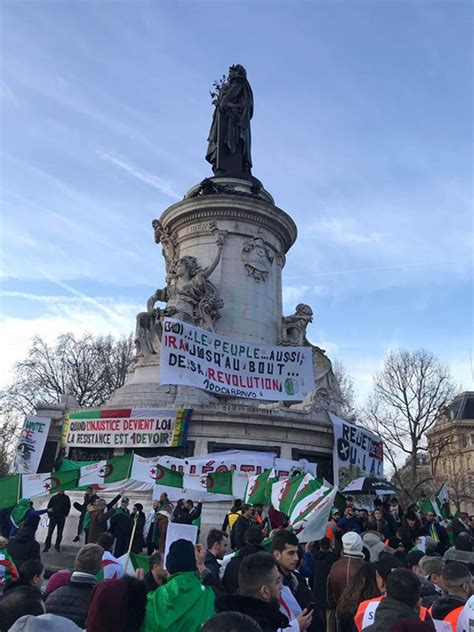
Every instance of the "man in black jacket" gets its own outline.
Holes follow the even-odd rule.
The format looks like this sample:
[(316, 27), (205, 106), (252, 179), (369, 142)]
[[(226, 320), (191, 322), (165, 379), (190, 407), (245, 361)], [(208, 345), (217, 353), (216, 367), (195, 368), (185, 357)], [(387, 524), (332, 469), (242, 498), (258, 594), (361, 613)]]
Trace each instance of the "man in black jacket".
[(207, 584), (220, 589), (222, 586), (220, 578), (220, 565), (218, 560), (222, 560), (229, 550), (229, 538), (224, 532), (217, 529), (211, 529), (208, 534), (207, 539), (207, 549), (204, 562), (205, 566), (212, 576), (215, 584)]
[(254, 515), (255, 511), (253, 507), (247, 504), (243, 504), (241, 507), (241, 514), (236, 520), (232, 529), (231, 539), (232, 539), (236, 550), (239, 550), (245, 543), (245, 533), (252, 525), (252, 518)]
[(75, 558), (74, 569), (68, 585), (61, 587), (49, 594), (46, 600), (46, 612), (64, 617), (71, 620), (81, 628), (85, 628), (91, 594), (97, 583), (96, 575), (100, 570), (104, 549), (96, 544), (87, 544), (80, 549)]
[(407, 629), (411, 629), (408, 625), (420, 622), (420, 617), (418, 612), (418, 608), (420, 599), (420, 583), (417, 576), (411, 571), (407, 569), (395, 569), (389, 573), (386, 583), (387, 596), (381, 601), (375, 612), (373, 624), (365, 628), (363, 632), (387, 632), (398, 620), (405, 620), (407, 625)]
[[(313, 600), (313, 595), (307, 584), (306, 580), (300, 573), (296, 571), (299, 565), (299, 542), (297, 537), (293, 532), (284, 530), (276, 534), (273, 539), (272, 546), (272, 554), (283, 576), (283, 586), (288, 588), (303, 612)], [(292, 612), (293, 618), (298, 618), (301, 627), (301, 622), (299, 619), (301, 612)], [(310, 620), (307, 627), (311, 626), (311, 620)], [(281, 595), (284, 597), (284, 587)]]
[(60, 491), (50, 499), (47, 508), (50, 521), (46, 540), (43, 552), (46, 552), (50, 550), (52, 536), (55, 528), (57, 528), (55, 549), (60, 553), (60, 545), (66, 518), (70, 512), (71, 506), (70, 498), (62, 491)]
[(268, 553), (258, 553), (246, 557), (242, 562), (239, 574), (239, 590), (238, 594), (218, 596), (215, 603), (216, 612), (232, 611), (241, 613), (251, 617), (261, 626), (263, 632), (275, 632), (287, 628), (289, 624), (288, 618), (280, 612), (280, 603), (281, 575), (273, 558)]
[(265, 552), (265, 548), (261, 544), (264, 538), (262, 530), (257, 525), (252, 525), (245, 533), (244, 539), (246, 544), (239, 550), (238, 555), (234, 555), (227, 564), (225, 570), (222, 582), (225, 590), (230, 593), (235, 593), (238, 589), (238, 580), (240, 567), (244, 558), (250, 555), (260, 552)]
[(172, 522), (181, 524), (185, 524), (190, 525), (201, 515), (202, 509), (202, 500), (199, 500), (197, 505), (191, 512), (186, 506), (185, 499), (179, 499), (177, 504), (172, 516)]

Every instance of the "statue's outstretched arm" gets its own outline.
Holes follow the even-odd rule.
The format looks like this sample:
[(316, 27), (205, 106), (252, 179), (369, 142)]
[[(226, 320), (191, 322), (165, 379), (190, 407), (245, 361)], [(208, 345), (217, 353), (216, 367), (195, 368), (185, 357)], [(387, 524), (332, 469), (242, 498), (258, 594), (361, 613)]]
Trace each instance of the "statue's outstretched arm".
[(211, 262), (206, 268), (202, 270), (202, 273), (205, 278), (208, 278), (216, 268), (221, 258), (224, 241), (224, 233), (220, 232), (216, 232), (216, 240), (217, 250), (216, 254), (214, 258)]
[(154, 309), (155, 303), (159, 301), (162, 302), (167, 302), (167, 287), (162, 289), (157, 289), (153, 295), (147, 300), (147, 311), (150, 315)]

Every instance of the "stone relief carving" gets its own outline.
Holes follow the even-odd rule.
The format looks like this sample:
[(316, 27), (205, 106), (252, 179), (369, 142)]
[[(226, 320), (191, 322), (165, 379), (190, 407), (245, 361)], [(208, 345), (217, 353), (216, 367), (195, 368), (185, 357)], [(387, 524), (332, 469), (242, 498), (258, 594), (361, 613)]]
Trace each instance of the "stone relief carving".
[(445, 405), (443, 405), (438, 408), (437, 414), (438, 420), (437, 418), (437, 423), (447, 423), (453, 420), (453, 415), (451, 410)]
[[(178, 257), (175, 239), (155, 220), (153, 224), (155, 231), (155, 240), (163, 245), (163, 251), (167, 274), (167, 286), (158, 290), (147, 300), (147, 311), (138, 314), (135, 334), (136, 356), (143, 356), (158, 353), (162, 330), (162, 320), (166, 317), (172, 317), (214, 332), (214, 324), (220, 317), (220, 310), (223, 306), (223, 301), (218, 296), (216, 288), (208, 279), (220, 261), (224, 242), (224, 233), (220, 232), (214, 222), (211, 229), (215, 236), (217, 251), (212, 261), (206, 268), (202, 268), (195, 257), (189, 256)], [(165, 308), (154, 307), (158, 301), (166, 304)]]
[(291, 405), (282, 401), (271, 404), (263, 404), (259, 407), (268, 410), (275, 410), (288, 411), (305, 414), (328, 411), (340, 414), (342, 402), (341, 391), (330, 360), (327, 356), (325, 350), (309, 342), (306, 336), (306, 331), (309, 324), (313, 319), (313, 312), (310, 306), (305, 304), (298, 304), (295, 309), (295, 314), (282, 318), (282, 334), (278, 344), (286, 346), (308, 346), (312, 348), (313, 368), (315, 379), (314, 389), (306, 396), (302, 402)]
[(271, 250), (265, 243), (261, 237), (255, 237), (248, 240), (243, 246), (241, 255), (244, 266), (248, 275), (251, 276), (258, 282), (267, 280), (274, 258), (274, 256)]
[(308, 305), (300, 303), (295, 307), (295, 314), (288, 316), (284, 316), (282, 319), (282, 333), (278, 343), (285, 346), (301, 346), (310, 344), (306, 337), (306, 332), (307, 326), (313, 321), (313, 313), (312, 308)]

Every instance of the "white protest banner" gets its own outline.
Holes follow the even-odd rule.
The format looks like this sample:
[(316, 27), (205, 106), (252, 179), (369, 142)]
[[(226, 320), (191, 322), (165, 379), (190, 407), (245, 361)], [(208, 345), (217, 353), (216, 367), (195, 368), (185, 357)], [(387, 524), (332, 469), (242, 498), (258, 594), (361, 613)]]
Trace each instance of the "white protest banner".
[(16, 473), (31, 474), (36, 474), (42, 456), (49, 430), (51, 419), (29, 415), (25, 417), (16, 448), (13, 465), (13, 470)]
[(194, 525), (188, 525), (170, 522), (169, 522), (167, 527), (165, 547), (163, 557), (165, 564), (171, 544), (179, 539), (183, 539), (189, 541), (194, 545), (196, 543), (198, 527)]
[(69, 414), (64, 424), (63, 433), (68, 447), (106, 447), (113, 448), (138, 447), (179, 447), (186, 444), (192, 409), (109, 409), (85, 410)]
[(176, 469), (184, 474), (183, 484), (185, 492), (181, 489), (162, 486), (158, 484), (154, 486), (153, 497), (158, 499), (162, 492), (166, 492), (170, 500), (174, 501), (184, 497), (193, 500), (201, 499), (213, 502), (227, 499), (231, 500), (232, 496), (217, 495), (207, 492), (206, 481), (207, 474), (231, 469), (235, 472), (233, 482), (233, 498), (244, 498), (249, 476), (262, 473), (265, 469), (271, 469), (276, 455), (271, 452), (259, 452), (239, 450), (230, 450), (222, 452), (182, 459), (166, 456), (158, 458), (158, 463), (171, 469)]
[(160, 384), (177, 384), (194, 386), (213, 393), (245, 398), (267, 400), (302, 400), (314, 387), (314, 377), (311, 347), (291, 347), (258, 345), (219, 335), (190, 325), (181, 321), (165, 318), (161, 344), (160, 367)]
[(334, 440), (333, 456), (334, 484), (344, 487), (354, 479), (364, 475), (369, 475), (379, 478), (383, 477), (383, 442), (381, 438), (362, 427), (346, 421), (332, 413), (328, 413), (333, 424)]

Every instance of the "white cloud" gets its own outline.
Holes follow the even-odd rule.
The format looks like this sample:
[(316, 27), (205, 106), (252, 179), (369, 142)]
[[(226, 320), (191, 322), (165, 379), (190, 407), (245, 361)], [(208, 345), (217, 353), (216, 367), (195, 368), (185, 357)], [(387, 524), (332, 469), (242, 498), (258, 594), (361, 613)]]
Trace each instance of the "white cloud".
[(380, 243), (384, 237), (381, 232), (368, 230), (353, 219), (345, 217), (334, 217), (329, 219), (323, 219), (317, 223), (313, 230), (317, 230), (326, 241), (352, 246), (364, 246), (368, 244)]
[(116, 336), (127, 335), (133, 332), (136, 314), (144, 309), (141, 305), (130, 303), (116, 303), (111, 297), (97, 298), (90, 302), (79, 296), (52, 296), (30, 295), (26, 293), (5, 292), (3, 295), (29, 299), (45, 305), (45, 312), (36, 318), (4, 317), (0, 318), (0, 338), (2, 342), (2, 356), (0, 364), (0, 388), (8, 384), (12, 378), (12, 371), (14, 363), (25, 358), (31, 343), (32, 337), (38, 335), (50, 342), (54, 341), (59, 335), (69, 332), (79, 335), (88, 332), (95, 335), (111, 335)]
[(182, 195), (180, 195), (174, 191), (170, 183), (152, 174), (140, 170), (129, 162), (122, 158), (105, 152), (97, 152), (98, 156), (103, 160), (113, 164), (141, 181), (156, 189), (163, 194), (173, 199), (178, 200), (182, 199)]

